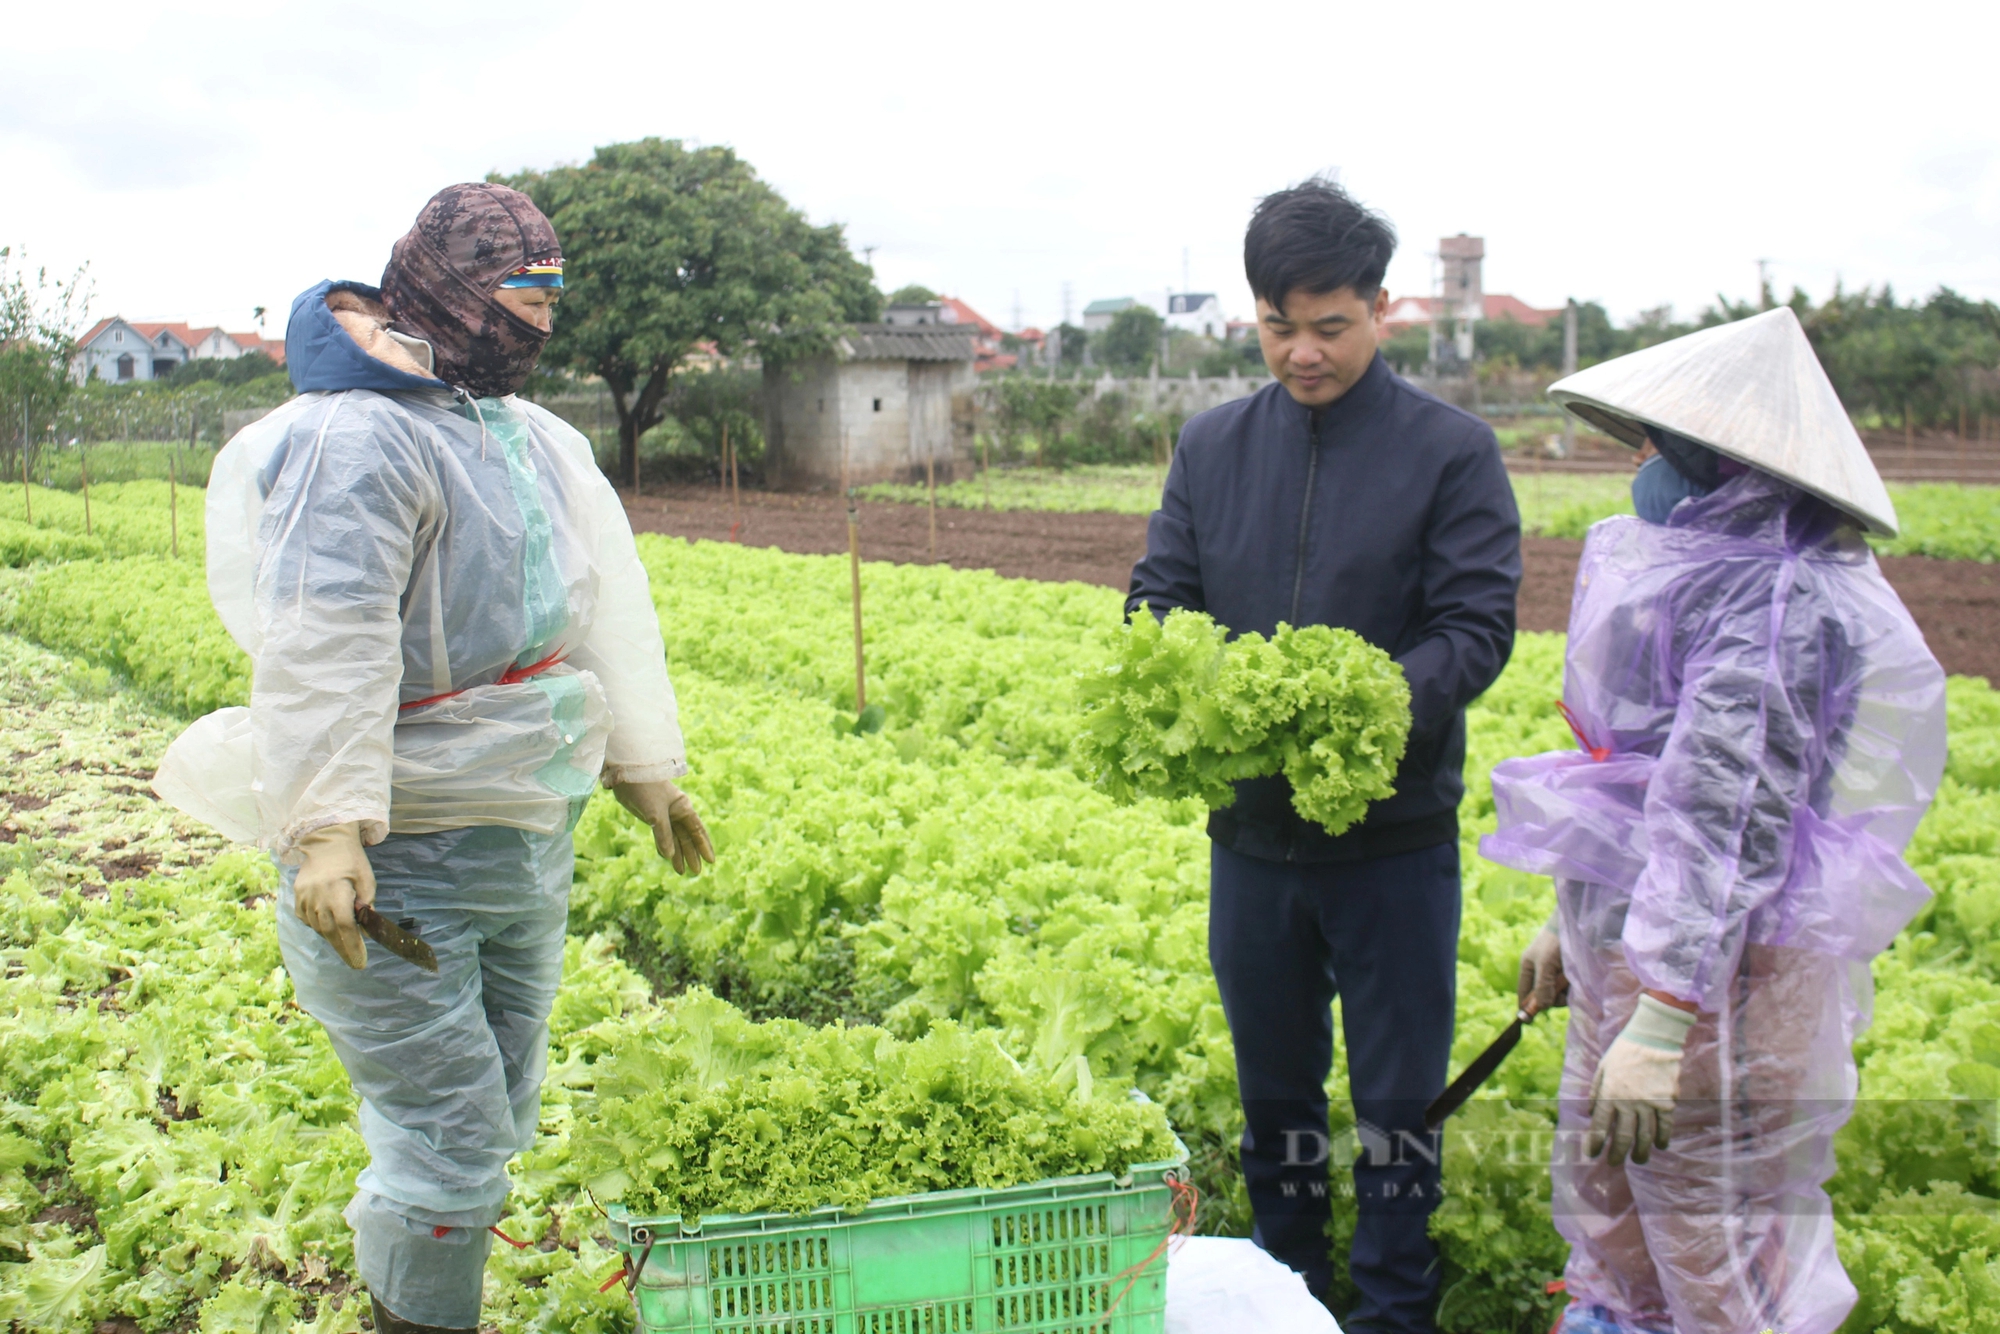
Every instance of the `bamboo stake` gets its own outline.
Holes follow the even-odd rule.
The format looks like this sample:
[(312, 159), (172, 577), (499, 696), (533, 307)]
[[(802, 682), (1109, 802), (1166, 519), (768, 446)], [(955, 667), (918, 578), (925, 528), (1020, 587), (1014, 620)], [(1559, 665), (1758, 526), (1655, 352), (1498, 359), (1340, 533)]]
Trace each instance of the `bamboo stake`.
[(82, 494), (86, 532), (86, 536), (92, 536), (92, 521), (88, 479), (86, 446), (79, 440), (78, 444)]
[(937, 562), (937, 505), (934, 451), (926, 456), (926, 467), (929, 519), (929, 555), (931, 564)]
[(991, 493), (989, 439), (983, 432), (980, 436), (981, 462), (981, 471), (985, 495), (985, 508), (990, 512), (993, 508)]
[(737, 455), (735, 448), (729, 437), (728, 427), (726, 423), (723, 427), (723, 443), (727, 458), (732, 517), (731, 540), (736, 542), (741, 526), (739, 473)]
[(847, 498), (847, 522), (850, 548), (851, 592), (854, 640), (857, 718), (866, 708), (865, 685), (865, 661), (858, 533), (858, 513), (854, 490), (849, 484), (849, 435), (843, 431), (842, 486)]
[(23, 405), (23, 424), (21, 442), (21, 470), (23, 486), (25, 523), (33, 526), (30, 484), (29, 437), (30, 428), (28, 404), (24, 396)]

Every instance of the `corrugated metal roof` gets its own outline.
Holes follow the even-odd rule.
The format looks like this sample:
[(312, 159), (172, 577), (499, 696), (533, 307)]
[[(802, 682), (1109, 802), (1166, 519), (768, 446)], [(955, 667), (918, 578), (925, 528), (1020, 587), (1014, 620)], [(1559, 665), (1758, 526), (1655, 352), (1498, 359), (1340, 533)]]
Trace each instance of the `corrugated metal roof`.
[(972, 361), (974, 357), (976, 329), (943, 325), (893, 326), (882, 324), (854, 325), (843, 337), (841, 349), (844, 360)]

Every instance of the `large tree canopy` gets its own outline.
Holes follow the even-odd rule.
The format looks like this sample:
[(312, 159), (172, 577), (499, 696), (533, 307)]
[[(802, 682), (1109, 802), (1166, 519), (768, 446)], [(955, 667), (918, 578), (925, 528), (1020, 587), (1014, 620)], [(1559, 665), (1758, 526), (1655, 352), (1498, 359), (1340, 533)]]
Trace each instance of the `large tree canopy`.
[(878, 319), (882, 301), (869, 269), (851, 254), (839, 224), (815, 227), (727, 147), (688, 147), (677, 140), (649, 139), (599, 148), (587, 164), (495, 178), (528, 194), (551, 220), (563, 244), (566, 289), (544, 364), (600, 376), (609, 388), (619, 416), (621, 476), (632, 474), (640, 435), (664, 419), (669, 384), (688, 353), (704, 341), (729, 356), (753, 347), (764, 360), (781, 362), (826, 352), (843, 324)]

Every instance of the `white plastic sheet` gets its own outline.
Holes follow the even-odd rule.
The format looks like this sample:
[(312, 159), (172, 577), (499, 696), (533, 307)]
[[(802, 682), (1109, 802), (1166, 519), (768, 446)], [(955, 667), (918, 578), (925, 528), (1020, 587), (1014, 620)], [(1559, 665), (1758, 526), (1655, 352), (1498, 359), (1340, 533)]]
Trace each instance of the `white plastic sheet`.
[(1175, 1242), (1168, 1261), (1165, 1334), (1341, 1334), (1333, 1315), (1307, 1289), (1303, 1277), (1247, 1239), (1197, 1236)]

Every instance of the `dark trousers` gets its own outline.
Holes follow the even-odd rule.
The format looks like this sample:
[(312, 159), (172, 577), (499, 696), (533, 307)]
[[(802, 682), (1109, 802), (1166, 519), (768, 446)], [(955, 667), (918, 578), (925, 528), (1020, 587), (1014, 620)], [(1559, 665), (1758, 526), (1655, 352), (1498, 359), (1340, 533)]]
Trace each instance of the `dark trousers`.
[[(1209, 950), (1234, 1044), (1246, 1128), (1241, 1145), (1243, 1170), (1256, 1221), (1256, 1241), (1323, 1293), (1334, 1274), (1325, 1230), (1331, 1215), (1328, 1157), (1352, 1152), (1356, 1225), (1348, 1271), (1362, 1297), (1347, 1319), (1368, 1330), (1430, 1332), (1441, 1276), (1426, 1222), (1439, 1197), (1441, 1140), (1423, 1129), (1423, 1110), (1445, 1085), (1453, 1028), (1460, 883), (1456, 843), (1355, 863), (1287, 864), (1247, 857), (1213, 844)], [(1326, 1083), (1334, 1052), (1330, 1002), (1340, 995), (1356, 1130), (1352, 1145), (1330, 1145)]]

